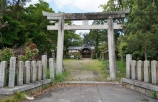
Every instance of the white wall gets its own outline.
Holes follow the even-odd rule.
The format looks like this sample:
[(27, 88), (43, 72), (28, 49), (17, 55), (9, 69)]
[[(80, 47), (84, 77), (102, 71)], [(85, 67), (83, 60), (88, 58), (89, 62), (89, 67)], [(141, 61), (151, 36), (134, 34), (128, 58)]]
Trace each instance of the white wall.
[(77, 50), (69, 50), (69, 52), (80, 52)]

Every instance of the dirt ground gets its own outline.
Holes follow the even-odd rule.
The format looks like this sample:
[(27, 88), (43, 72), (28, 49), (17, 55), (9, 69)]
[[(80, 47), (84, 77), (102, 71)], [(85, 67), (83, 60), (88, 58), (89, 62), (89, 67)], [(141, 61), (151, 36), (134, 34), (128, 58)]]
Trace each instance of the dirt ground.
[(67, 79), (69, 81), (105, 81), (106, 78), (103, 77), (101, 67), (103, 66), (101, 61), (89, 59), (85, 59), (77, 60), (69, 59), (71, 60), (65, 60), (64, 63), (64, 67), (69, 73), (70, 71), (70, 74)]

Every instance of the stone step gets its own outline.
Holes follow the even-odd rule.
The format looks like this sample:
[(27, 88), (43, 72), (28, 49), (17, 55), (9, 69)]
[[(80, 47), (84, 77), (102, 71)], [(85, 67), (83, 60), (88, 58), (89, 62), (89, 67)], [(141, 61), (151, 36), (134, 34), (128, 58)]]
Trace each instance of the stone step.
[(77, 85), (75, 84), (82, 85), (122, 85), (118, 82), (104, 82), (90, 81), (66, 81), (58, 83), (58, 85), (71, 85), (69, 84), (73, 85)]

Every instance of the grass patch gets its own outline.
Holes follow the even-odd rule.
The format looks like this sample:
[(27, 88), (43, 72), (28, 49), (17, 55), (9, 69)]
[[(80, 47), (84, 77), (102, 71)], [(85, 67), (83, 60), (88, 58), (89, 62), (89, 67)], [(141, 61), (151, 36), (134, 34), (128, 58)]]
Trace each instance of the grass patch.
[[(88, 61), (83, 59), (79, 60), (73, 59), (64, 59), (64, 65), (66, 69), (67, 70), (71, 72), (69, 73), (73, 73), (74, 69), (76, 72), (76, 70), (80, 71), (81, 74), (83, 70), (84, 71), (94, 71), (92, 72), (100, 74), (103, 76), (98, 79), (95, 80), (98, 81), (107, 81), (106, 79), (110, 76), (108, 72), (107, 74), (107, 70), (106, 72), (108, 63), (107, 61), (104, 61), (96, 59), (91, 59)], [(118, 70), (121, 73), (117, 73), (117, 77), (119, 81), (122, 77), (125, 77), (126, 73), (126, 65), (125, 61), (118, 61), (120, 60), (116, 61), (117, 66)], [(73, 81), (73, 76), (70, 75), (69, 78), (70, 81), (72, 79)]]
[(0, 102), (22, 102), (25, 98), (25, 94), (20, 92), (16, 92), (15, 95), (12, 96), (12, 97), (5, 99), (2, 101)]
[(46, 79), (50, 79), (50, 70), (51, 69), (47, 68), (46, 73)]
[(85, 70), (87, 70), (95, 72), (101, 72), (102, 71), (102, 67), (104, 67), (102, 63), (102, 61), (97, 60), (94, 60), (90, 61), (90, 62), (85, 64)]
[[(117, 69), (118, 67), (118, 72), (116, 74), (117, 80), (119, 80), (124, 77), (126, 76), (126, 62), (125, 61), (121, 61), (117, 60), (116, 63)], [(107, 70), (108, 64), (108, 62), (107, 61), (103, 61), (103, 63), (105, 67), (105, 69), (103, 68), (105, 70)], [(110, 74), (106, 72), (103, 72), (104, 77), (106, 77), (106, 78), (110, 76)]]
[(116, 62), (117, 66), (119, 72), (120, 70), (120, 73), (117, 73), (117, 78), (119, 78), (119, 79), (126, 76), (126, 62), (124, 61), (118, 61)]
[(52, 85), (55, 85), (56, 83), (65, 81), (67, 77), (69, 74), (69, 72), (67, 71), (65, 71), (60, 74), (56, 74), (55, 72), (55, 77), (53, 81), (52, 79)]
[(157, 94), (156, 91), (152, 91), (152, 98), (156, 99), (157, 98)]
[[(107, 62), (96, 59), (83, 59), (79, 60), (73, 59), (64, 59), (64, 66), (66, 69), (66, 70), (70, 71), (70, 75), (68, 76), (68, 80), (70, 81), (74, 80), (72, 81), (76, 80), (74, 79), (74, 75), (73, 72), (77, 73), (75, 72), (79, 71), (77, 72), (82, 74), (82, 72), (85, 73), (85, 71), (92, 71), (94, 75), (98, 76), (93, 79), (96, 81), (105, 81), (108, 75), (109, 74), (107, 74), (105, 69), (106, 69)], [(89, 79), (84, 79), (87, 80)], [(93, 80), (92, 78), (91, 80)]]
[(107, 61), (102, 61), (103, 66), (102, 69), (102, 73), (103, 77), (107, 79), (108, 76), (109, 78), (109, 73), (107, 73), (107, 70), (106, 72), (108, 63)]

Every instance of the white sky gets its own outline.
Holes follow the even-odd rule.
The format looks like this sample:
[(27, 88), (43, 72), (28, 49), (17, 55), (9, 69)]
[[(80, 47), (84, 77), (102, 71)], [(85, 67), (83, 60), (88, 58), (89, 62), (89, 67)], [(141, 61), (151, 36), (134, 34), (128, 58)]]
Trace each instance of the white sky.
[[(50, 6), (56, 13), (60, 11), (62, 12), (69, 13), (78, 13), (93, 12), (102, 12), (102, 8), (99, 8), (99, 5), (102, 4), (106, 4), (108, 0), (43, 0), (46, 1), (48, 3), (49, 3)], [(85, 32), (89, 32), (89, 30), (77, 30), (76, 33), (80, 33), (80, 32), (84, 33)], [(26, 5), (38, 3), (38, 0), (30, 0), (32, 1), (28, 4)], [(78, 25), (82, 23), (83, 22), (74, 22), (74, 24)], [(89, 23), (90, 25), (92, 21), (90, 21)]]

